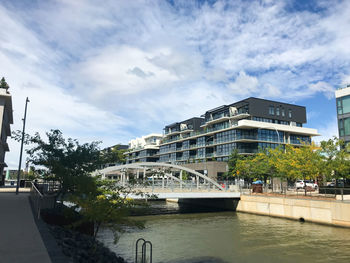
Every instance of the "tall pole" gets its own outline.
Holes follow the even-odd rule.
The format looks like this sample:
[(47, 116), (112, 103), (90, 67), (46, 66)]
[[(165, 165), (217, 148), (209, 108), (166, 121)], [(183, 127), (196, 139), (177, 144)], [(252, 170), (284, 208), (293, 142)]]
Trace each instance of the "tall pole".
[(22, 158), (23, 148), (25, 132), (26, 117), (27, 111), (27, 105), (29, 101), (28, 96), (26, 99), (25, 107), (24, 118), (21, 120), (23, 120), (23, 124), (22, 137), (21, 141), (20, 156), (18, 169), (17, 180), (16, 191), (16, 195), (18, 195), (20, 179), (21, 166)]

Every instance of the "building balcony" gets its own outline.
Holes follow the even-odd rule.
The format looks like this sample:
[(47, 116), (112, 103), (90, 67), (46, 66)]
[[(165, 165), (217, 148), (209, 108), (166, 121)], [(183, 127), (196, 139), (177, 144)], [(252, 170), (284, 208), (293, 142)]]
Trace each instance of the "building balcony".
[(247, 113), (240, 113), (238, 114), (232, 115), (230, 116), (227, 114), (220, 116), (216, 118), (210, 118), (205, 124), (201, 125), (201, 127), (205, 127), (213, 124), (218, 123), (232, 119), (234, 120), (238, 120), (247, 118), (251, 115)]

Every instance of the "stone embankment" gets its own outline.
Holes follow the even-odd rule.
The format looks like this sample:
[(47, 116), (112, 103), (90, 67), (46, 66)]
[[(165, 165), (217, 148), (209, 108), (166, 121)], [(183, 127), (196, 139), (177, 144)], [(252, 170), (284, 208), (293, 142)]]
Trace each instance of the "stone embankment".
[(93, 263), (97, 262), (102, 263), (127, 263), (124, 259), (118, 256), (107, 248), (100, 242), (93, 239), (93, 237), (69, 230), (59, 226), (48, 226), (50, 231), (56, 240), (58, 245), (62, 248), (62, 252), (68, 257), (75, 263)]
[(280, 197), (260, 195), (242, 195), (235, 211), (272, 216), (319, 223), (339, 226), (346, 227), (350, 227), (350, 202), (331, 200), (318, 200), (306, 198), (304, 199), (288, 196), (284, 197)]

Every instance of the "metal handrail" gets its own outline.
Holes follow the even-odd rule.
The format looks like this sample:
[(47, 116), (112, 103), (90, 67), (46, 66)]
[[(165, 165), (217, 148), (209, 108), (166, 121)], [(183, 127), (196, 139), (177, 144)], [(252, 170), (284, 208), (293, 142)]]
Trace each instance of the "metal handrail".
[[(34, 208), (35, 211), (37, 211), (37, 218), (40, 219), (41, 205), (41, 201), (43, 197), (43, 196), (37, 188), (33, 182), (32, 181), (31, 192), (31, 198)], [(38, 198), (35, 198), (36, 197)]]
[(135, 263), (138, 263), (138, 244), (139, 242), (143, 242), (142, 244), (141, 259), (140, 263), (146, 263), (147, 245), (148, 244), (149, 244), (150, 250), (150, 259), (149, 263), (152, 263), (152, 257), (153, 259), (152, 250), (152, 243), (149, 241), (144, 240), (146, 239), (140, 238), (136, 241), (136, 248), (135, 259)]
[(142, 263), (146, 263), (146, 254), (147, 248), (146, 250), (147, 246), (145, 245), (149, 244), (150, 246), (150, 259), (149, 263), (152, 263), (152, 243), (149, 241), (145, 241), (142, 246), (142, 259), (143, 259)]

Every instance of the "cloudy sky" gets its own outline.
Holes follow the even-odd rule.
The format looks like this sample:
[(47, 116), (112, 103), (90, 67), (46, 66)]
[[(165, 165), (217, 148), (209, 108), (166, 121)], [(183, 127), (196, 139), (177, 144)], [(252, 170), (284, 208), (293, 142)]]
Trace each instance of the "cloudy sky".
[[(14, 123), (12, 130), (21, 129), (25, 98), (29, 97), (27, 128), (28, 133), (41, 132), (57, 128), (66, 136), (76, 138), (83, 142), (101, 140), (105, 146), (128, 142), (132, 138), (154, 132), (161, 133), (164, 125), (203, 114), (206, 110), (252, 96), (302, 105), (307, 107), (308, 122), (305, 127), (317, 128), (322, 135), (321, 139), (337, 135), (334, 90), (338, 87), (350, 82), (350, 1), (237, 1), (137, 1), (100, 1), (66, 0), (46, 1), (0, 0), (0, 77), (4, 76), (10, 86), (10, 91), (13, 97)], [(9, 168), (18, 166), (19, 144), (9, 139), (10, 151), (5, 158)]]

